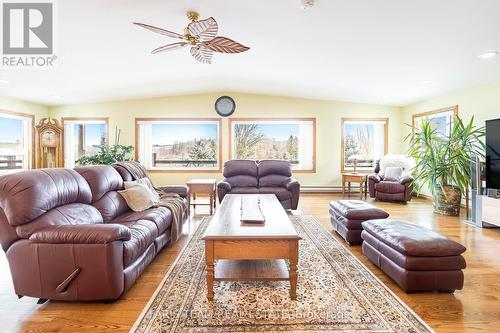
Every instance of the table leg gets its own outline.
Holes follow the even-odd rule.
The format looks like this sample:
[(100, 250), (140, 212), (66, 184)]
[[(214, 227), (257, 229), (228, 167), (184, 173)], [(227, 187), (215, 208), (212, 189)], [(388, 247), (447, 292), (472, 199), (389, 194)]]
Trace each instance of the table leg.
[(213, 241), (205, 241), (205, 250), (206, 268), (206, 272), (207, 294), (207, 298), (209, 301), (213, 301), (214, 295), (213, 284), (214, 286), (214, 258), (213, 254), (214, 246)]
[(196, 193), (194, 192), (192, 193), (193, 199), (193, 212), (195, 216), (196, 214)]
[(360, 181), (359, 186), (360, 200), (364, 199), (363, 198), (363, 191), (364, 189), (363, 182), (361, 182)]
[(290, 288), (290, 297), (292, 300), (296, 300), (297, 296), (297, 280), (298, 272), (297, 274), (298, 254), (298, 240), (292, 240), (294, 241), (290, 241), (290, 263), (289, 261), (290, 266), (289, 270)]
[(365, 179), (364, 184), (365, 199), (367, 199), (368, 195), (368, 183), (367, 179)]
[(350, 197), (351, 191), (351, 183), (349, 180), (348, 185), (348, 193)]
[(210, 192), (209, 202), (210, 208), (210, 215), (214, 214), (213, 213), (213, 192)]
[(345, 182), (343, 178), (342, 181), (342, 195), (345, 196)]

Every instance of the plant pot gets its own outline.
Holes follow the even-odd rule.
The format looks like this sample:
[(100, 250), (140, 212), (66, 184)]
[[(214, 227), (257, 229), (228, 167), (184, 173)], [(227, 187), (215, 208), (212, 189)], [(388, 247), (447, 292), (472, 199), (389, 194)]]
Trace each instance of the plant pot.
[(449, 185), (445, 186), (443, 191), (440, 187), (435, 189), (433, 198), (434, 212), (442, 215), (453, 216), (459, 216), (460, 212), (461, 202), (461, 192), (459, 188), (454, 186), (447, 186)]

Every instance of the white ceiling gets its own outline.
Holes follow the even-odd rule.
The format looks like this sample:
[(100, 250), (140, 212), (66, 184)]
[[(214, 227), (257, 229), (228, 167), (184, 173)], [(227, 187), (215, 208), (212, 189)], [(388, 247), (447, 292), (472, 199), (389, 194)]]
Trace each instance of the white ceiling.
[[(500, 56), (485, 61), (477, 57), (481, 52), (500, 49), (500, 0), (316, 0), (316, 6), (309, 10), (301, 10), (298, 0), (260, 0), (246, 1), (224, 0), (105, 0), (56, 0), (56, 41), (57, 67), (45, 70), (0, 68), (0, 79), (8, 80), (9, 84), (0, 84), (0, 95), (15, 97), (45, 104), (63, 104), (219, 91), (231, 91), (397, 105), (403, 105), (456, 89), (500, 79)], [(199, 64), (189, 54), (188, 48), (152, 56), (149, 51), (174, 40), (131, 25), (134, 20), (156, 25), (181, 33), (188, 22), (185, 13), (188, 9), (197, 10), (202, 18), (212, 16), (219, 22), (219, 35), (226, 36), (251, 47), (250, 51), (238, 55), (215, 54), (212, 65)], [(416, 83), (423, 80), (431, 82), (424, 85)]]

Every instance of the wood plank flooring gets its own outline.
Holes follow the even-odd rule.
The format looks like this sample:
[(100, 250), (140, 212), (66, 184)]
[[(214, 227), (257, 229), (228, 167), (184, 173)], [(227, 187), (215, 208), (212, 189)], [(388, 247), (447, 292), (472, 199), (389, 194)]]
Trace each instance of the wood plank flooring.
[[(392, 218), (406, 219), (424, 226), (432, 228), (465, 245), (468, 249), (465, 255), (468, 267), (465, 271), (465, 288), (452, 294), (441, 294), (431, 293), (405, 294), (387, 277), (363, 256), (360, 247), (349, 247), (350, 251), (357, 257), (421, 317), (438, 332), (500, 332), (500, 229), (478, 229), (463, 222), (463, 218), (444, 217), (433, 214), (431, 201), (416, 199), (406, 205), (402, 204), (375, 202), (376, 205), (390, 212)], [(48, 302), (43, 305), (36, 305), (36, 299), (25, 297), (19, 300), (14, 293), (7, 262), (3, 253), (0, 254), (0, 332), (127, 332), (135, 321), (194, 230), (195, 226), (205, 215), (194, 216), (185, 229), (185, 234), (180, 241), (162, 251), (129, 291), (119, 300), (111, 304), (100, 302)], [(329, 230), (328, 201), (342, 198), (340, 194), (301, 194), (299, 214), (311, 214)], [(204, 212), (201, 208), (197, 208), (197, 212)]]

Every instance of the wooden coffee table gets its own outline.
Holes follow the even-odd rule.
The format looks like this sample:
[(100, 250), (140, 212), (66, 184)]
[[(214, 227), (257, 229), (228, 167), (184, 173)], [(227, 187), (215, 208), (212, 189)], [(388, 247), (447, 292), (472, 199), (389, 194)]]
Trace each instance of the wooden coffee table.
[[(216, 213), (212, 219), (204, 235), (205, 247), (207, 294), (208, 300), (213, 300), (214, 296), (213, 285), (215, 281), (269, 280), (273, 281), (282, 280), (290, 280), (290, 298), (296, 300), (298, 248), (300, 238), (282, 206), (274, 194), (228, 194), (224, 198)], [(263, 224), (241, 223), (240, 218), (241, 196), (259, 196), (262, 213), (267, 221)], [(285, 260), (289, 260), (289, 269), (287, 266)]]

